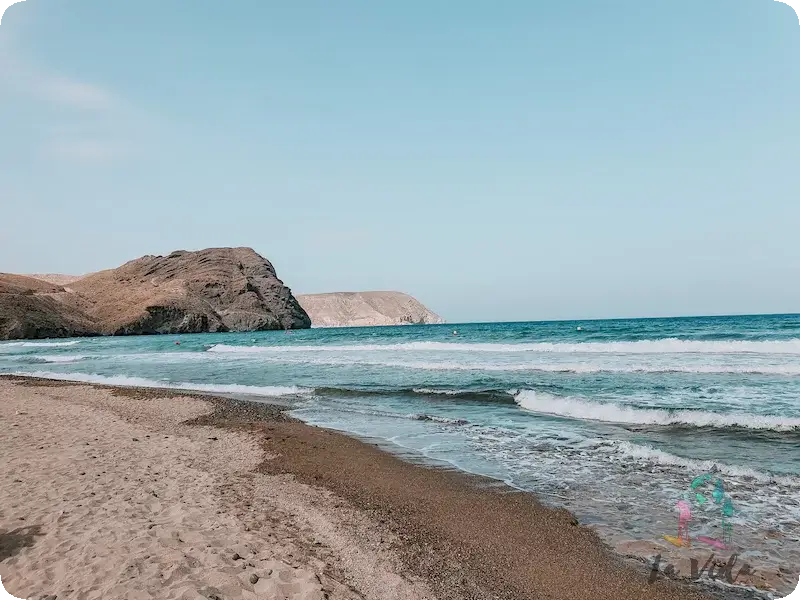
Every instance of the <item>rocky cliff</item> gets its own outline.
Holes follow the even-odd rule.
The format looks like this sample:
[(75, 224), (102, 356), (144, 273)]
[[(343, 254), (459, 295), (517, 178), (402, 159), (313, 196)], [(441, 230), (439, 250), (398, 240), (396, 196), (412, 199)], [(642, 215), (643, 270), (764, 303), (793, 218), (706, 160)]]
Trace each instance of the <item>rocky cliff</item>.
[(310, 317), (314, 327), (379, 326), (386, 325), (436, 324), (445, 322), (442, 318), (428, 309), (414, 298), (401, 292), (385, 291), (374, 291), (370, 292), (344, 292), (304, 295), (298, 295), (298, 300)]
[(178, 251), (166, 256), (147, 256), (127, 263), (118, 268), (100, 272), (72, 281), (65, 287), (22, 276), (4, 276), (0, 281), (0, 338), (61, 337), (76, 335), (112, 335), (246, 331), (308, 328), (312, 322), (290, 291), (278, 278), (272, 264), (250, 248), (215, 248), (194, 252)]
[(73, 304), (64, 304), (59, 299), (67, 293), (63, 288), (35, 279), (18, 275), (0, 274), (0, 339), (15, 339), (61, 337), (92, 335), (96, 330), (96, 324), (88, 315)]

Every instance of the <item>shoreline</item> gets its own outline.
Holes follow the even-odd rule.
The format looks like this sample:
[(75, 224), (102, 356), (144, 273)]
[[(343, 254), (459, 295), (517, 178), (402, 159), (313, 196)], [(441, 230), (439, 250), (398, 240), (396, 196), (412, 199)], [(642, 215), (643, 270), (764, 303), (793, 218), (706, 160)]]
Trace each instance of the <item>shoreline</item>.
[(423, 581), (437, 598), (548, 598), (570, 600), (581, 597), (655, 600), (753, 597), (747, 590), (717, 589), (659, 575), (653, 578), (648, 565), (638, 564), (614, 553), (591, 529), (580, 526), (569, 511), (543, 506), (533, 493), (516, 490), (494, 479), (406, 460), (374, 444), (334, 431), (307, 425), (285, 415), (286, 407), (209, 394), (163, 388), (129, 388), (14, 376), (0, 376), (0, 381), (22, 389), (68, 388), (103, 390), (117, 398), (146, 402), (156, 399), (191, 399), (208, 405), (204, 413), (182, 423), (193, 428), (213, 428), (248, 438), (262, 452), (251, 471), (267, 477), (289, 477), (299, 483), (335, 496), (376, 525), (380, 536), (393, 540), (390, 546), (402, 565), (402, 571), (413, 579)]

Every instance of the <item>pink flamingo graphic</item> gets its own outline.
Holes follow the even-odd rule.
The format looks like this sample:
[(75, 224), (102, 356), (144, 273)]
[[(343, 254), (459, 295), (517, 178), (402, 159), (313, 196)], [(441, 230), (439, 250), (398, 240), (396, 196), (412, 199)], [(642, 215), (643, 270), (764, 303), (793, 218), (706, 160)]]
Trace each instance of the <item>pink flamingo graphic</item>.
[(691, 545), (691, 542), (689, 534), (689, 524), (692, 518), (691, 508), (688, 502), (684, 500), (679, 500), (676, 506), (679, 512), (679, 517), (677, 537), (681, 544), (687, 547)]

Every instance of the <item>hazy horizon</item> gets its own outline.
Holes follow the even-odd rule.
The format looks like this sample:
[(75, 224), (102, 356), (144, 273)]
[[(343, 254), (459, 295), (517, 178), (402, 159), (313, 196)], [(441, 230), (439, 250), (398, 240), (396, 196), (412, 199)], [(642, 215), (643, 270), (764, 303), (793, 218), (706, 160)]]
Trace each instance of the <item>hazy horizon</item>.
[(143, 255), (222, 246), (249, 246), (270, 260), (294, 294), (391, 289), (408, 293), (452, 323), (647, 318), (696, 315), (793, 314), (800, 310), (800, 182), (792, 174), (800, 156), (800, 126), (792, 98), (800, 97), (800, 28), (793, 8), (776, 1), (717, 0), (650, 5), (631, 2), (602, 7), (590, 2), (493, 4), (471, 0), (454, 7), (443, 1), (377, 7), (349, 0), (334, 6), (318, 1), (302, 6), (249, 2), (226, 8), (209, 2), (193, 2), (190, 13), (177, 4), (149, 2), (113, 6), (96, 0), (27, 0), (9, 7), (0, 24), (0, 161), (1, 165), (0, 272), (82, 274), (113, 267)]

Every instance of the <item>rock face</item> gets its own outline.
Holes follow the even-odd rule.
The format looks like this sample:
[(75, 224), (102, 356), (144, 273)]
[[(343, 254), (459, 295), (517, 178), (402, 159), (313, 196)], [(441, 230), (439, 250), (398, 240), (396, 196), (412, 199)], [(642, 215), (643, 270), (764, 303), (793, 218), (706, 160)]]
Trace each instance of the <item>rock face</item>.
[(38, 280), (18, 275), (0, 274), (0, 339), (16, 339), (58, 337), (67, 337), (75, 335), (91, 335), (96, 329), (95, 324), (89, 316), (73, 305), (65, 305), (58, 299), (66, 293), (63, 288)]
[(81, 276), (58, 274), (28, 274), (26, 277), (37, 279), (60, 287), (67, 286), (75, 281), (83, 278), (85, 276)]
[(428, 309), (414, 298), (404, 293), (391, 291), (373, 291), (369, 292), (344, 292), (304, 295), (298, 295), (298, 301), (310, 316), (313, 327), (381, 326), (385, 325), (438, 324), (445, 322), (442, 318)]
[(278, 278), (271, 263), (249, 248), (216, 248), (194, 252), (178, 251), (166, 256), (147, 256), (127, 263), (116, 269), (102, 271), (74, 281), (63, 287), (23, 276), (5, 276), (4, 286), (11, 293), (0, 293), (0, 338), (45, 337), (60, 337), (76, 335), (115, 335), (241, 331), (308, 328), (312, 322), (290, 291)]

